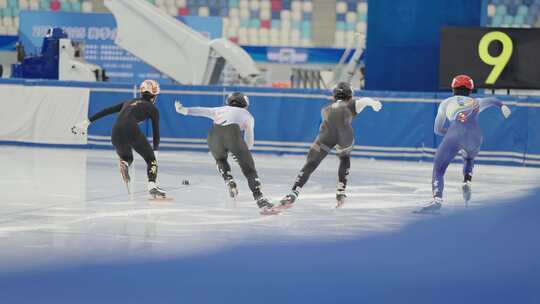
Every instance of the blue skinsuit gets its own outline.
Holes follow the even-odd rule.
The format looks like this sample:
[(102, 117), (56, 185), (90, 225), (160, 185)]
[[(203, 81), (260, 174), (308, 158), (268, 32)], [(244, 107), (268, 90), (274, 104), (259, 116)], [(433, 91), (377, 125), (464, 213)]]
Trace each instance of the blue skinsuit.
[[(482, 135), (478, 120), (479, 113), (492, 106), (502, 107), (503, 103), (495, 98), (489, 98), (477, 99), (465, 96), (453, 96), (443, 101), (439, 106), (437, 115), (434, 126), (434, 131), (436, 134), (444, 137), (436, 152), (434, 161), (432, 181), (432, 188), (434, 197), (442, 198), (444, 187), (444, 175), (449, 164), (461, 149), (464, 161), (463, 174), (465, 180), (471, 180), (474, 163), (474, 158), (478, 155), (482, 141)], [(448, 118), (450, 125), (445, 129), (445, 123)]]

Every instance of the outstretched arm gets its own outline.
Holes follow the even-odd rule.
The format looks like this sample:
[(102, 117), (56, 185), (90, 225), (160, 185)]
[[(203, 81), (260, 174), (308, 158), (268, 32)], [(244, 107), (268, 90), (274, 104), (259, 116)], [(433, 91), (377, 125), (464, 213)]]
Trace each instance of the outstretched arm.
[(371, 106), (374, 111), (378, 112), (382, 108), (382, 104), (377, 100), (368, 97), (364, 97), (355, 101), (355, 109), (357, 114), (358, 114), (363, 111), (363, 109), (367, 106)]
[(124, 103), (124, 102), (118, 104), (108, 108), (106, 108), (100, 111), (89, 118), (89, 121), (92, 123), (97, 120), (105, 116), (115, 113), (119, 112), (121, 110)]
[(215, 108), (201, 107), (184, 107), (181, 102), (177, 100), (176, 102), (175, 100), (175, 108), (177, 113), (184, 115), (197, 116), (206, 117), (211, 119), (215, 119), (216, 117)]
[(504, 117), (506, 118), (511, 114), (511, 110), (499, 100), (498, 99), (493, 97), (488, 97), (490, 98), (484, 98), (478, 99), (480, 107), (479, 111), (481, 112), (492, 106), (499, 107)]
[(114, 106), (104, 109), (85, 120), (78, 123), (71, 128), (71, 132), (74, 134), (86, 134), (88, 126), (93, 122), (105, 116), (118, 112), (122, 109), (124, 102), (123, 102)]
[(434, 125), (434, 133), (440, 136), (444, 136), (446, 134), (447, 130), (444, 126), (446, 121), (446, 116), (447, 102), (445, 99), (439, 106), (437, 114)]

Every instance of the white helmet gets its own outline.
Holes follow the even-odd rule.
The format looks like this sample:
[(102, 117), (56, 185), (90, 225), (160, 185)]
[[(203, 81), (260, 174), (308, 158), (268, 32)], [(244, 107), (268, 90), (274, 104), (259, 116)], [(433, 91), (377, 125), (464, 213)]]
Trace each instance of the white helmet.
[(140, 93), (143, 94), (146, 92), (151, 94), (155, 96), (160, 94), (160, 87), (158, 83), (154, 80), (144, 80), (140, 85)]

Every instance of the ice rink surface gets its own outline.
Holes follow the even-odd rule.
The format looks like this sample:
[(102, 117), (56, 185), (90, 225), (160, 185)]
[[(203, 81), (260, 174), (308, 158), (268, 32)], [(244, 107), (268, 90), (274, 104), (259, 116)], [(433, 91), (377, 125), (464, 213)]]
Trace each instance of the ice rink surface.
[[(260, 216), (237, 164), (233, 164), (233, 174), (239, 184), (240, 192), (239, 200), (235, 203), (229, 199), (223, 182), (218, 175), (212, 158), (208, 153), (160, 152), (158, 183), (175, 199), (170, 202), (154, 202), (147, 200), (145, 163), (136, 155), (133, 173), (133, 194), (129, 196), (121, 180), (114, 151), (108, 150), (85, 150), (0, 146), (0, 165), (5, 173), (0, 178), (2, 194), (0, 213), (0, 272), (6, 272), (55, 267), (61, 265), (100, 262), (160, 260), (184, 256), (198, 256), (237, 246), (281, 242), (292, 243), (313, 240), (335, 240), (365, 237), (398, 230), (410, 223), (439, 215), (418, 215), (411, 213), (431, 198), (431, 163), (384, 161), (352, 159), (347, 202), (343, 209), (334, 209), (338, 159), (330, 155), (318, 169), (304, 188), (295, 207), (277, 216)], [(472, 202), (467, 206), (463, 203), (460, 190), (461, 164), (451, 164), (446, 176), (445, 205), (441, 215), (497, 204), (500, 200), (525, 196), (540, 185), (540, 169), (477, 165), (474, 178)], [(276, 201), (288, 192), (304, 160), (304, 156), (278, 156), (255, 154), (255, 160), (265, 195)], [(188, 179), (191, 185), (182, 185), (183, 179)]]

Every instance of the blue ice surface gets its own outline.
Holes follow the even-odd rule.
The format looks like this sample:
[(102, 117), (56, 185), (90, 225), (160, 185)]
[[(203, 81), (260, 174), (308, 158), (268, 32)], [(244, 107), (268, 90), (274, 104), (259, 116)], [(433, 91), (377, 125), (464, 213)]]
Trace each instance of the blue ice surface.
[(396, 232), (353, 240), (274, 243), (250, 245), (192, 257), (133, 264), (86, 265), (62, 269), (11, 274), (0, 274), (1, 303), (274, 303), (491, 303), (540, 303), (540, 189), (533, 194), (516, 202), (501, 203), (490, 207), (469, 209), (463, 212), (437, 215), (419, 215), (422, 219)]

